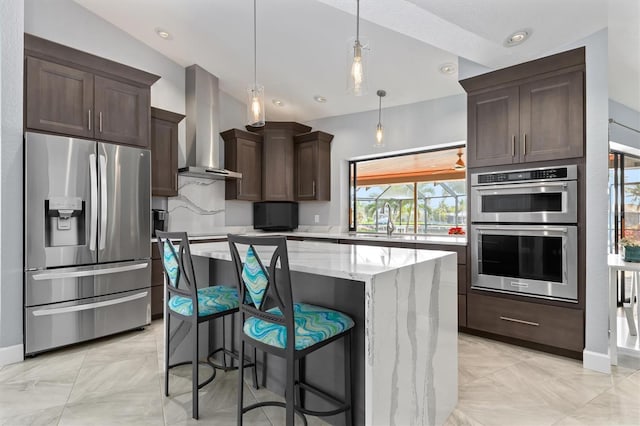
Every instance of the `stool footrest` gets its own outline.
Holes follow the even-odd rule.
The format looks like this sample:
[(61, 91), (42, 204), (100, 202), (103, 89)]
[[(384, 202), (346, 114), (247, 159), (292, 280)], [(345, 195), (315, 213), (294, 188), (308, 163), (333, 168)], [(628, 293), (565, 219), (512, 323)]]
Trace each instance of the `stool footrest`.
[[(239, 362), (239, 353), (235, 352), (222, 347), (220, 347), (209, 354), (207, 359), (210, 364), (217, 369), (225, 371), (237, 370), (239, 368), (236, 366), (227, 366), (226, 363), (225, 356), (229, 356)], [(223, 359), (224, 365), (219, 364), (218, 362), (213, 360), (214, 355), (219, 352), (223, 352)], [(255, 363), (251, 361), (249, 357), (245, 356), (245, 362), (244, 367), (247, 368), (254, 367)]]
[(319, 417), (323, 417), (335, 415), (346, 411), (351, 408), (350, 404), (344, 402), (339, 400), (325, 392), (309, 384), (297, 381), (296, 380), (295, 385), (306, 391), (310, 392), (322, 399), (337, 406), (336, 409), (329, 411), (318, 411), (310, 410), (296, 405), (296, 409), (306, 414)]
[[(242, 408), (242, 413), (244, 414), (247, 412), (256, 408), (267, 406), (274, 406), (284, 408), (286, 408), (286, 404), (284, 402), (276, 401), (265, 401), (263, 402), (259, 402)], [(297, 407), (295, 407), (294, 410), (297, 415), (302, 419), (304, 426), (307, 426), (307, 422), (306, 417), (302, 411)]]
[[(198, 364), (202, 365), (206, 365), (212, 368), (212, 374), (206, 379), (201, 383), (198, 384), (198, 389), (200, 389), (213, 381), (216, 376), (216, 368), (212, 363), (208, 361), (198, 361)], [(168, 365), (168, 369), (171, 370), (172, 368), (184, 365), (191, 365), (193, 361), (186, 361)]]

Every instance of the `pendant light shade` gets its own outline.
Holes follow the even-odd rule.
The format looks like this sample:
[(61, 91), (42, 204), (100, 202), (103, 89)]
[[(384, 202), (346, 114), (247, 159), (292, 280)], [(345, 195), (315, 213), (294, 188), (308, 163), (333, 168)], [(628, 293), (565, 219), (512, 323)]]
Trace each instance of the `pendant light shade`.
[(382, 90), (378, 90), (377, 95), (379, 98), (379, 118), (378, 123), (376, 127), (376, 141), (373, 147), (384, 147), (384, 128), (381, 123), (381, 105), (382, 97), (386, 96), (386, 91)]
[(350, 93), (356, 96), (361, 96), (367, 94), (367, 85), (366, 72), (368, 68), (368, 56), (369, 50), (367, 45), (360, 39), (359, 28), (359, 0), (357, 0), (357, 11), (356, 16), (357, 20), (356, 25), (356, 36), (355, 40), (350, 40), (348, 52), (348, 57), (349, 69), (347, 86), (349, 93)]
[(247, 110), (247, 122), (250, 126), (257, 127), (264, 126), (265, 122), (264, 90), (264, 87), (257, 84), (257, 53), (256, 8), (256, 0), (253, 1), (253, 24), (254, 46), (254, 81), (252, 86), (248, 89)]
[(463, 152), (462, 154), (462, 149), (459, 149), (457, 154), (458, 158), (459, 159), (455, 162), (454, 169), (459, 170), (464, 169), (466, 166), (463, 160), (462, 161)]

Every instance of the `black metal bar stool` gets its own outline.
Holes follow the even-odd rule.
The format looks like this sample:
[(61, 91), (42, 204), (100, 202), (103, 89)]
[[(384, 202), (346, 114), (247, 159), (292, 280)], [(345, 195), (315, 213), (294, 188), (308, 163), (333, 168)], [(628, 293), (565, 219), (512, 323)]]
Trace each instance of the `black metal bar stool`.
[[(228, 234), (228, 239), (237, 277), (239, 297), (245, 302), (240, 304), (241, 326), (239, 330), (240, 357), (244, 357), (245, 343), (286, 360), (286, 374), (285, 403), (277, 401), (266, 401), (243, 407), (243, 366), (240, 364), (238, 394), (238, 426), (242, 425), (243, 414), (253, 409), (264, 406), (277, 406), (286, 408), (286, 426), (294, 426), (294, 414), (298, 414), (306, 426), (306, 414), (317, 416), (329, 416), (344, 412), (347, 426), (352, 424), (351, 372), (351, 331), (355, 322), (346, 314), (323, 307), (304, 303), (293, 303), (286, 237), (247, 237)], [(345, 377), (345, 400), (341, 401), (300, 380), (300, 376), (304, 374), (304, 360), (306, 355), (344, 337)], [(310, 392), (335, 405), (335, 410), (321, 412), (307, 409), (301, 400), (301, 391)], [(266, 268), (257, 252), (271, 260)], [(238, 246), (242, 246), (244, 255), (240, 255)]]
[[(225, 317), (238, 312), (239, 302), (237, 288), (221, 285), (197, 288), (195, 273), (188, 240), (186, 232), (166, 232), (156, 231), (159, 250), (162, 255), (162, 261), (166, 277), (165, 292), (166, 331), (165, 352), (165, 375), (164, 380), (165, 396), (169, 396), (169, 370), (174, 367), (188, 364), (192, 364), (192, 417), (198, 420), (198, 390), (212, 381), (216, 375), (216, 368), (226, 371), (239, 368), (233, 366), (233, 359), (241, 359), (245, 361), (244, 354), (239, 358), (238, 354), (225, 347)], [(199, 324), (217, 319), (223, 318), (223, 336), (222, 347), (216, 349), (209, 354), (205, 363), (212, 367), (212, 374), (203, 383), (198, 383), (199, 363), (198, 359), (199, 347)], [(189, 333), (193, 340), (192, 360), (171, 364), (169, 360), (170, 352), (171, 332), (170, 328), (171, 318), (176, 318), (190, 325)], [(254, 367), (254, 387), (258, 388), (255, 364), (255, 346), (253, 363), (237, 362), (244, 367)], [(223, 360), (223, 366), (213, 362), (213, 355), (222, 352)], [(232, 357), (231, 366), (226, 365), (226, 356)]]

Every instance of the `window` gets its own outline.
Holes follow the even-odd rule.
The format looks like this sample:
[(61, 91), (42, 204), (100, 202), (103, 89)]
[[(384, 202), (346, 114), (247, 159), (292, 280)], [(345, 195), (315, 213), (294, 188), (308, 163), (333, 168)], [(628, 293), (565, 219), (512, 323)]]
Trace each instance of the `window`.
[(395, 227), (395, 232), (411, 234), (442, 235), (457, 232), (466, 233), (466, 169), (461, 161), (466, 152), (463, 145), (451, 148), (372, 159), (351, 161), (349, 165), (350, 201), (349, 230), (358, 232), (385, 233), (390, 218)]

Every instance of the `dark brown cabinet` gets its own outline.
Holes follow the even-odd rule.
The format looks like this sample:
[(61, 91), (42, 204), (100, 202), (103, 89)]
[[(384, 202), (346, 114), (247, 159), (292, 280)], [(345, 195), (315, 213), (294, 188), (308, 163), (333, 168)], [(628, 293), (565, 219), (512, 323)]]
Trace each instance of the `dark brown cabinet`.
[(295, 146), (294, 153), (295, 157), (294, 172), (295, 178), (294, 182), (295, 194), (295, 199), (300, 201), (317, 200), (330, 201), (331, 197), (331, 143), (333, 135), (319, 131), (303, 134), (295, 136), (294, 141)]
[(31, 57), (26, 59), (26, 96), (27, 100), (26, 117), (26, 124), (27, 128), (82, 137), (93, 137), (93, 98), (94, 78), (93, 74), (80, 70)]
[(468, 93), (468, 164), (469, 168), (584, 157), (585, 120), (584, 90), (584, 48), (571, 51), (464, 80), (460, 82)]
[(174, 196), (178, 195), (177, 179), (178, 173), (178, 124), (186, 116), (153, 107), (151, 109), (151, 145), (152, 167), (152, 195), (157, 196)]
[(520, 158), (522, 162), (544, 161), (558, 159), (582, 157), (584, 150), (584, 72), (578, 71), (531, 82), (520, 86), (520, 132), (522, 140)]
[(516, 140), (519, 130), (519, 100), (517, 87), (509, 87), (485, 93), (469, 96), (467, 105), (468, 113), (468, 142), (467, 147), (469, 167), (475, 167), (506, 164), (517, 162), (518, 156)]
[(262, 136), (258, 134), (244, 131), (237, 129), (233, 129), (220, 133), (225, 143), (225, 168), (242, 173), (242, 179), (227, 180), (225, 184), (225, 199), (230, 200), (261, 201), (262, 197)]
[(308, 133), (312, 128), (301, 124), (293, 122), (266, 122), (265, 126), (259, 128), (247, 126), (248, 131), (261, 134), (263, 138), (262, 157), (262, 201), (295, 201), (294, 178), (294, 136), (303, 133)]
[(476, 294), (467, 294), (467, 323), (469, 328), (495, 334), (581, 353), (584, 347), (584, 310), (576, 309), (519, 301)]
[(25, 33), (25, 79), (26, 83), (25, 102), (25, 124), (28, 129), (89, 138), (142, 147), (149, 147), (150, 121), (150, 86), (160, 77), (30, 35)]
[(151, 245), (152, 261), (151, 296), (151, 315), (152, 319), (160, 318), (163, 316), (164, 306), (164, 271), (161, 258), (158, 250), (157, 243), (153, 242)]
[(94, 103), (96, 119), (95, 137), (102, 140), (144, 147), (149, 147), (150, 109), (150, 88), (139, 87), (99, 76), (94, 77), (94, 92), (95, 96)]

